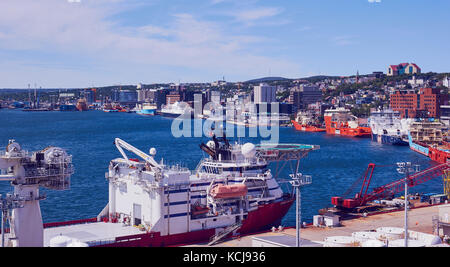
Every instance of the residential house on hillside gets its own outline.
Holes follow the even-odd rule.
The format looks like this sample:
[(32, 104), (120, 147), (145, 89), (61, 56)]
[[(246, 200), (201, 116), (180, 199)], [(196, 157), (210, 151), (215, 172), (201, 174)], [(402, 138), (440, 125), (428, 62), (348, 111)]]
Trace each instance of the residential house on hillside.
[(421, 72), (421, 68), (417, 65), (414, 63), (402, 63), (398, 65), (391, 65), (389, 66), (387, 75), (390, 76), (396, 76), (404, 74), (420, 74)]

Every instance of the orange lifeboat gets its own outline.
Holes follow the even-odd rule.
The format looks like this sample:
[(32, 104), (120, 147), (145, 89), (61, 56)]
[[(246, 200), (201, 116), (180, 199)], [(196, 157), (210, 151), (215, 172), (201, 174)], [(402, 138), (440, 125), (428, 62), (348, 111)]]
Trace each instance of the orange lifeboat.
[(248, 191), (247, 186), (244, 184), (237, 184), (233, 185), (217, 185), (211, 190), (210, 194), (213, 198), (218, 199), (222, 199), (233, 198), (242, 197), (246, 195), (247, 195)]

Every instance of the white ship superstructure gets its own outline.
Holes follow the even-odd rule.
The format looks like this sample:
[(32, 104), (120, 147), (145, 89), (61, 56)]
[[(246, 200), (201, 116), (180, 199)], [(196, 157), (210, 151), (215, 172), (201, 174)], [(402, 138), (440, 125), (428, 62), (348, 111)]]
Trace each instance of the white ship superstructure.
[[(274, 145), (230, 144), (226, 137), (217, 138), (213, 136), (207, 144), (201, 144), (200, 148), (208, 154), (193, 171), (179, 166), (169, 166), (155, 160), (156, 150), (152, 148), (148, 154), (119, 139), (114, 142), (122, 157), (111, 161), (106, 175), (109, 185), (109, 202), (96, 218), (66, 222), (42, 224), (38, 202), (34, 203), (31, 211), (18, 206), (13, 208), (13, 214), (23, 210), (21, 218), (12, 221), (12, 226), (22, 222), (21, 227), (41, 234), (37, 237), (29, 232), (26, 236), (14, 234), (7, 240), (6, 244), (17, 246), (33, 244), (33, 246), (165, 246), (185, 244), (195, 242), (209, 242), (213, 244), (234, 233), (244, 234), (280, 225), (281, 220), (288, 211), (294, 200), (292, 194), (283, 192), (276, 178), (268, 167), (269, 162), (282, 162), (292, 160), (298, 161), (319, 146), (290, 144)], [(61, 149), (51, 148), (52, 153), (34, 156), (38, 165), (42, 157), (50, 172), (40, 178), (40, 185), (59, 190), (68, 184), (67, 178), (72, 172), (70, 157)], [(33, 185), (33, 196), (41, 199), (36, 189), (39, 185)], [(134, 154), (138, 159), (129, 158), (125, 150)], [(2, 175), (1, 179), (14, 179), (9, 173), (8, 176)], [(18, 194), (24, 197), (28, 193), (21, 189), (24, 193)], [(9, 168), (3, 162), (0, 168)], [(32, 222), (22, 218), (35, 218)], [(35, 201), (35, 197), (24, 201)], [(59, 169), (52, 165), (58, 163)], [(23, 161), (15, 161), (20, 165)], [(53, 173), (53, 167), (58, 171)], [(298, 165), (294, 175), (298, 172)], [(29, 228), (29, 222), (33, 227)]]
[(182, 116), (193, 117), (193, 109), (187, 103), (183, 102), (174, 102), (176, 103), (165, 105), (163, 105), (160, 112), (162, 116), (171, 117), (180, 117)]
[(410, 126), (413, 120), (409, 119), (401, 119), (400, 112), (391, 110), (379, 110), (381, 111), (372, 112), (369, 120), (369, 124), (372, 130), (372, 140), (381, 143), (385, 144), (398, 145), (408, 145), (408, 135)]

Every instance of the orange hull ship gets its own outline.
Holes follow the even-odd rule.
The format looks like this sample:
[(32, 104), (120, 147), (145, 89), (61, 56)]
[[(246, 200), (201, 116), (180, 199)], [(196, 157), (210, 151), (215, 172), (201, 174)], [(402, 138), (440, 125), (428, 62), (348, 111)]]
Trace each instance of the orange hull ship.
[(444, 143), (444, 145), (436, 147), (430, 147), (429, 150), (429, 158), (434, 161), (440, 163), (445, 163), (450, 162), (450, 146), (448, 143)]
[(87, 111), (89, 110), (88, 106), (86, 102), (86, 99), (79, 99), (77, 103), (76, 107), (78, 111)]
[(325, 119), (326, 131), (329, 134), (345, 136), (356, 137), (371, 137), (371, 127), (363, 127), (358, 124), (356, 117), (351, 115), (349, 110), (341, 108), (334, 110), (326, 110), (324, 118)]
[(296, 130), (300, 131), (311, 132), (325, 132), (326, 130), (326, 129), (311, 125), (301, 124), (293, 120), (292, 122)]

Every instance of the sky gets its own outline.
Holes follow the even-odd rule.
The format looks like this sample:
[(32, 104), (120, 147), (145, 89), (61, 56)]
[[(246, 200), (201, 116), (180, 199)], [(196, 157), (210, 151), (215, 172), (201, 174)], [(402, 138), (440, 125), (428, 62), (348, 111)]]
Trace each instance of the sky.
[(382, 71), (386, 73), (388, 65), (409, 62), (417, 63), (424, 72), (450, 72), (450, 20), (449, 16), (450, 0), (202, 0), (0, 0), (0, 88), (26, 88), (30, 85), (45, 88), (79, 88), (115, 85), (165, 83), (210, 82), (223, 79), (235, 82), (270, 76), (298, 78), (320, 75), (344, 76)]

